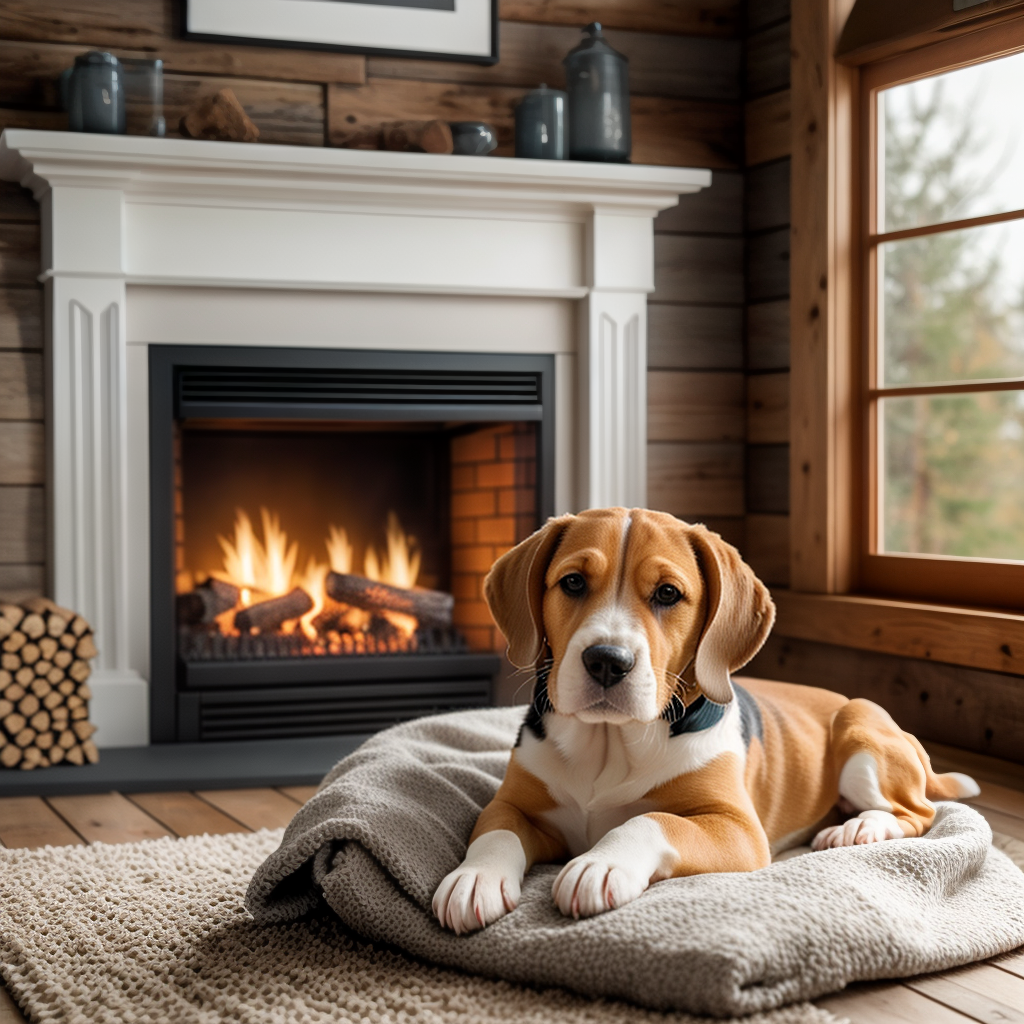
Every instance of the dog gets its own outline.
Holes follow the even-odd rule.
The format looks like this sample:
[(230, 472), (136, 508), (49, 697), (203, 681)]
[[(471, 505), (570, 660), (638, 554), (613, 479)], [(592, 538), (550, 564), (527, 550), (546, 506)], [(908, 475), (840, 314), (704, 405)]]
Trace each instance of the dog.
[(731, 545), (702, 525), (690, 525), (662, 512), (614, 507), (556, 518), (496, 561), (485, 582), (485, 595), (514, 665), (536, 670), (536, 688), (501, 787), (479, 816), (461, 865), (445, 877), (434, 894), (433, 911), (441, 924), (459, 934), (483, 928), (517, 907), (524, 875), (535, 863), (568, 861), (552, 883), (553, 900), (563, 914), (579, 919), (624, 906), (658, 880), (712, 872), (752, 871), (767, 866), (773, 856), (812, 840), (815, 850), (920, 836), (934, 821), (932, 800), (978, 795), (975, 780), (958, 773), (935, 775), (922, 745), (876, 704), (816, 688), (756, 680), (734, 685), (730, 676), (757, 653), (773, 625), (775, 610), (767, 589)]

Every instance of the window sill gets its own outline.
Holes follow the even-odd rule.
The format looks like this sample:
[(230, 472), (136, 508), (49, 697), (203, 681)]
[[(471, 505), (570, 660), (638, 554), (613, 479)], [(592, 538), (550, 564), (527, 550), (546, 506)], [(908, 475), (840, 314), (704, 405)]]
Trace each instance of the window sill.
[(904, 601), (856, 595), (829, 595), (779, 590), (772, 593), (779, 613), (774, 631), (778, 635), (1024, 676), (1024, 614)]

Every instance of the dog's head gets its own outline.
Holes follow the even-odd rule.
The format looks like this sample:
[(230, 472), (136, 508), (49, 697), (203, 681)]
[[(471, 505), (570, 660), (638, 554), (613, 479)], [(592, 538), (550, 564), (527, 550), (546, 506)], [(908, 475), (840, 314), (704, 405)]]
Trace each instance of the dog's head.
[(486, 579), (485, 594), (494, 618), (507, 639), (509, 658), (518, 667), (534, 666), (551, 657), (547, 692), (556, 711), (589, 722), (655, 721), (668, 704), (684, 672), (696, 681), (709, 700), (725, 704), (733, 697), (729, 674), (745, 665), (761, 647), (774, 621), (774, 607), (767, 590), (733, 547), (702, 525), (690, 525), (664, 513), (640, 509), (610, 508), (556, 518), (499, 559)]

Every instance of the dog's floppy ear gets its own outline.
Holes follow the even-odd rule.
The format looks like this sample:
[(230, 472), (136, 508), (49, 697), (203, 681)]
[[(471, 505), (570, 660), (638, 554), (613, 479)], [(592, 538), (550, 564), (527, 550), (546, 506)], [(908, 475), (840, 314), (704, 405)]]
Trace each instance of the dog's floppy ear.
[(763, 644), (774, 622), (775, 608), (767, 589), (743, 560), (735, 548), (701, 525), (690, 527), (689, 536), (700, 565), (707, 590), (707, 615), (695, 658), (696, 681), (706, 696), (713, 702), (724, 704), (734, 698), (729, 675), (751, 660)]
[(485, 579), (484, 594), (496, 623), (507, 640), (509, 660), (518, 668), (534, 666), (544, 650), (545, 638), (542, 616), (542, 605), (545, 587), (544, 578), (555, 549), (566, 527), (576, 517), (568, 515), (551, 519), (540, 529), (498, 559)]

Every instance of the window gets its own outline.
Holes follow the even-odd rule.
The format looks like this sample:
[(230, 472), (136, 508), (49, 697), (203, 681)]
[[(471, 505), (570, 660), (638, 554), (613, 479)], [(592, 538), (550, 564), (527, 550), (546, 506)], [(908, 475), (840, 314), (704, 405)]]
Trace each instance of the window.
[(1018, 608), (1024, 607), (1024, 29), (1001, 26), (924, 48), (863, 68), (861, 78), (863, 210), (862, 265), (864, 342), (861, 446), (863, 471), (860, 588), (869, 592)]

